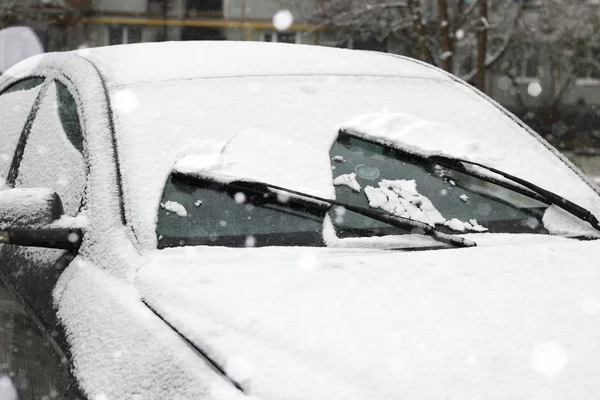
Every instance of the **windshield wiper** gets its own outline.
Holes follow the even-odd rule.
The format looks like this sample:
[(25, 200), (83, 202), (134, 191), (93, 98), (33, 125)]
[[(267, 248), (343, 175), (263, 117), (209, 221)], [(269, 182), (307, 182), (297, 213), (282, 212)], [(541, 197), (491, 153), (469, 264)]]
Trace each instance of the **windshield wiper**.
[[(456, 163), (466, 164), (482, 168), (511, 181), (529, 190), (534, 193), (529, 194), (523, 190), (518, 190), (518, 192), (548, 204), (553, 204), (580, 219), (587, 222), (596, 230), (600, 231), (600, 223), (596, 217), (588, 210), (555, 193), (549, 191), (523, 179), (489, 166), (480, 163), (457, 158), (453, 158), (442, 156), (431, 156), (427, 158), (432, 162), (451, 169), (457, 169)], [(472, 176), (494, 183), (498, 184), (499, 181), (489, 177), (467, 170), (464, 166), (459, 171)]]
[(229, 182), (229, 186), (262, 194), (273, 192), (284, 192), (295, 196), (296, 198), (305, 199), (315, 202), (342, 207), (357, 214), (385, 223), (400, 229), (408, 231), (412, 234), (418, 234), (428, 236), (441, 243), (447, 244), (456, 247), (475, 247), (476, 243), (458, 236), (444, 233), (425, 223), (411, 219), (401, 217), (381, 211), (367, 208), (335, 200), (328, 199), (313, 195), (274, 185), (256, 182), (242, 181)]

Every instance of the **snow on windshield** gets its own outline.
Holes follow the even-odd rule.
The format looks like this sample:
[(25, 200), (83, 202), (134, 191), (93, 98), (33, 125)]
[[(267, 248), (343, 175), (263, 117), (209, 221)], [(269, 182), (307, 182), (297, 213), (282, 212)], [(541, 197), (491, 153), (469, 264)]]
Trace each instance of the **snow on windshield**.
[(349, 187), (353, 189), (354, 191), (359, 192), (361, 191), (361, 187), (356, 178), (356, 173), (352, 173), (350, 174), (344, 174), (337, 177), (333, 180), (333, 184), (336, 185), (344, 185)]
[[(600, 203), (595, 192), (535, 137), (526, 132), (508, 117), (463, 86), (431, 80), (340, 76), (333, 79), (327, 76), (285, 77), (278, 76), (156, 82), (125, 87), (137, 98), (136, 107), (126, 112), (117, 110), (115, 122), (119, 147), (125, 199), (138, 238), (145, 246), (156, 247), (155, 227), (157, 211), (166, 179), (183, 147), (196, 139), (217, 143), (228, 143), (219, 162), (210, 165), (210, 174), (258, 180), (329, 198), (334, 196), (331, 159), (329, 153), (341, 127), (352, 128), (366, 136), (397, 145), (409, 140), (414, 150), (445, 151), (461, 156), (479, 156), (478, 160), (524, 178), (562, 195), (600, 214)], [(199, 158), (186, 158), (186, 171), (205, 175), (208, 166)], [(183, 168), (184, 159), (177, 161), (177, 169)], [(356, 117), (370, 112), (376, 112), (367, 117)], [(202, 97), (196, 94), (201, 87)]]
[(472, 220), (468, 222), (461, 221), (455, 218), (448, 222), (428, 198), (418, 192), (416, 180), (389, 180), (383, 179), (378, 183), (378, 187), (369, 186), (365, 187), (364, 191), (369, 201), (370, 207), (379, 208), (397, 216), (422, 222), (432, 226), (439, 224), (443, 224), (454, 230), (462, 232), (467, 231), (483, 232), (488, 230), (478, 224), (476, 220)]
[(161, 207), (170, 212), (172, 212), (176, 214), (181, 217), (187, 217), (188, 214), (187, 211), (183, 205), (177, 202), (173, 201), (166, 201), (165, 204), (161, 203)]

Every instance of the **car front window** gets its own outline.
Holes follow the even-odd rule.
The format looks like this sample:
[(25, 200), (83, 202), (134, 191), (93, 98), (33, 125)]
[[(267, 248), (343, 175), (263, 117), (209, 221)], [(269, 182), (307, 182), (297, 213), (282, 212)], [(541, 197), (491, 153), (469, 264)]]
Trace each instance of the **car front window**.
[[(447, 233), (491, 232), (496, 233), (547, 233), (542, 224), (542, 217), (547, 205), (529, 196), (460, 171), (442, 167), (430, 160), (386, 146), (341, 133), (331, 149), (331, 168), (338, 202), (381, 211), (400, 217), (420, 221)], [(416, 233), (345, 209), (339, 206), (330, 207), (310, 200), (279, 193), (250, 191), (238, 185), (173, 173), (167, 181), (158, 213), (157, 234), (159, 248), (190, 245), (204, 245), (238, 247), (285, 246), (324, 246), (323, 225), (327, 212), (339, 238), (411, 234)]]
[(254, 193), (219, 182), (194, 178), (174, 173), (166, 184), (158, 215), (157, 231), (159, 248), (188, 245), (205, 245), (239, 247), (288, 246), (323, 246), (322, 231), (322, 224), (327, 208), (295, 199), (284, 195)]
[[(464, 232), (527, 233), (545, 233), (541, 220), (547, 205), (515, 191), (461, 172), (442, 167), (427, 159), (386, 146), (374, 143), (346, 134), (341, 134), (331, 149), (332, 163), (337, 199), (365, 207), (380, 208), (395, 215), (420, 220), (450, 233)], [(398, 234), (397, 229), (357, 214), (334, 209), (330, 213), (339, 237), (376, 236), (387, 234)]]

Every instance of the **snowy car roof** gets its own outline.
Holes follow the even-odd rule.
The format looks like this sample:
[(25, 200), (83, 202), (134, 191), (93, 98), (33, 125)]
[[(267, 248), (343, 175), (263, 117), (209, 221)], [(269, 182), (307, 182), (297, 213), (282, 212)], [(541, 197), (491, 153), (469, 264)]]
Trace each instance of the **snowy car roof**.
[(344, 75), (406, 77), (426, 79), (449, 79), (445, 74), (416, 62), (382, 53), (374, 52), (361, 52), (327, 47), (257, 42), (223, 42), (204, 41), (194, 42), (147, 43), (122, 46), (114, 46), (79, 50), (78, 53), (97, 64), (108, 80), (108, 86), (118, 86), (153, 81), (162, 81), (204, 78), (253, 76), (312, 75)]

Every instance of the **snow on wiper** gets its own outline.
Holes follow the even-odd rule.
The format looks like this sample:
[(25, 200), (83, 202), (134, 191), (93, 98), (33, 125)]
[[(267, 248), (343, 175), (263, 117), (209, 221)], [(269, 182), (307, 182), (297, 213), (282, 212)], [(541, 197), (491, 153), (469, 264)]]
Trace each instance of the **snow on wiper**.
[(230, 182), (230, 185), (241, 189), (253, 191), (260, 193), (277, 192), (282, 192), (293, 195), (298, 198), (333, 206), (333, 205), (341, 207), (360, 215), (388, 224), (397, 228), (409, 231), (412, 234), (418, 234), (428, 236), (439, 242), (456, 247), (475, 247), (476, 243), (458, 236), (444, 233), (423, 222), (412, 219), (401, 217), (381, 211), (367, 208), (335, 200), (328, 199), (285, 188), (279, 186), (256, 182), (240, 181)]
[[(523, 179), (510, 174), (474, 161), (470, 161), (458, 158), (452, 158), (444, 156), (431, 156), (427, 159), (442, 166), (452, 169), (456, 169), (456, 162), (481, 168), (500, 176), (525, 188), (533, 193), (529, 194), (524, 191), (518, 191), (527, 196), (540, 200), (545, 203), (554, 205), (562, 209), (580, 219), (587, 222), (595, 229), (600, 231), (600, 223), (596, 217), (588, 210), (569, 200), (553, 192), (549, 191)], [(496, 180), (470, 171), (466, 169), (459, 171), (469, 175), (474, 176), (491, 182)]]

